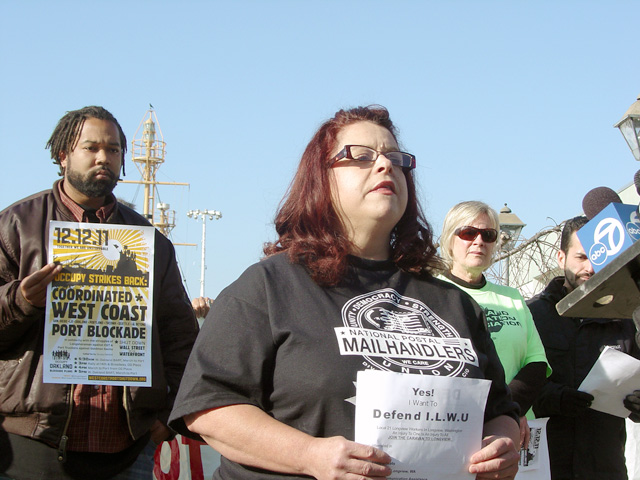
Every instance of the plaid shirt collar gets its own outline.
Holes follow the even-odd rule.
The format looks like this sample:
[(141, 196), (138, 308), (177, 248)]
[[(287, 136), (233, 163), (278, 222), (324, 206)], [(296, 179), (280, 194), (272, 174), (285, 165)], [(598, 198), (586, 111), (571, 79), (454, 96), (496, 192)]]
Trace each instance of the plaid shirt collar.
[(62, 203), (71, 211), (76, 221), (81, 222), (97, 223), (99, 222), (92, 221), (89, 215), (90, 213), (94, 213), (100, 223), (105, 223), (114, 210), (116, 205), (116, 199), (112, 192), (105, 199), (105, 204), (97, 210), (85, 209), (74, 201), (65, 193), (63, 188), (64, 180), (62, 180), (58, 185), (59, 192)]

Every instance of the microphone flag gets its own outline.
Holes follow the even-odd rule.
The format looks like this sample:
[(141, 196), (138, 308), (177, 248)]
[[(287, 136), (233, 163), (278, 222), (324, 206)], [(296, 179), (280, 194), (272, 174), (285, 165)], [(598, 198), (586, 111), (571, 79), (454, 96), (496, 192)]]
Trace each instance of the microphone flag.
[(576, 233), (592, 265), (595, 272), (599, 271), (640, 238), (640, 221), (636, 206), (619, 203), (611, 203), (595, 216)]

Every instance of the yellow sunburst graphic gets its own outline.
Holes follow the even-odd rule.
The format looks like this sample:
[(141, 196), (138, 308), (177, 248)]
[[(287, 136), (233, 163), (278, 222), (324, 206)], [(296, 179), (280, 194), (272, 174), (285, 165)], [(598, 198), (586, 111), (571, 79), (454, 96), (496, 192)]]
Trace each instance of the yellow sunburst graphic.
[(110, 228), (108, 241), (102, 245), (95, 246), (89, 245), (64, 245), (54, 241), (53, 250), (54, 258), (61, 264), (93, 270), (106, 271), (110, 265), (113, 270), (122, 259), (134, 260), (139, 272), (147, 272), (149, 268), (148, 245), (142, 232), (137, 230)]

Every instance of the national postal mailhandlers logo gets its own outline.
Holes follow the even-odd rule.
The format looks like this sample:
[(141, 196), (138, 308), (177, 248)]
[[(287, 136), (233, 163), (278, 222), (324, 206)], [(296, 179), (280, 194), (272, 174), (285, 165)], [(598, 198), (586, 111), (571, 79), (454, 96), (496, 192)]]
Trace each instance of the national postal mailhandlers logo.
[(395, 372), (453, 376), (465, 376), (465, 364), (479, 365), (477, 355), (469, 339), (461, 338), (458, 332), (421, 301), (401, 295), (392, 289), (382, 289), (355, 297), (345, 304), (341, 311), (344, 327), (335, 328), (341, 355), (362, 355), (371, 368)]

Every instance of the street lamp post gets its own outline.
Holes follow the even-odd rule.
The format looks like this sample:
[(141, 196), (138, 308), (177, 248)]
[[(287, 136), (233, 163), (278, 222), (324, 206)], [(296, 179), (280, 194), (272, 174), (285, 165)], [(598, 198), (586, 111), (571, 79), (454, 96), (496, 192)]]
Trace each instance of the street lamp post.
[[(500, 249), (507, 253), (513, 249), (522, 230), (526, 225), (520, 219), (505, 203), (504, 207), (500, 210), (499, 219), (501, 233), (500, 240)], [(510, 259), (508, 254), (505, 259), (506, 261), (506, 285), (509, 286), (510, 277)]]
[(206, 220), (220, 219), (222, 216), (221, 212), (214, 210), (191, 210), (186, 213), (189, 218), (193, 218), (197, 220), (200, 218), (202, 219), (202, 244), (201, 267), (200, 290), (200, 296), (204, 298), (205, 284), (205, 262), (206, 240)]
[(637, 161), (640, 161), (640, 95), (635, 103), (633, 103), (618, 123), (614, 125), (615, 128), (619, 128), (628, 145)]

